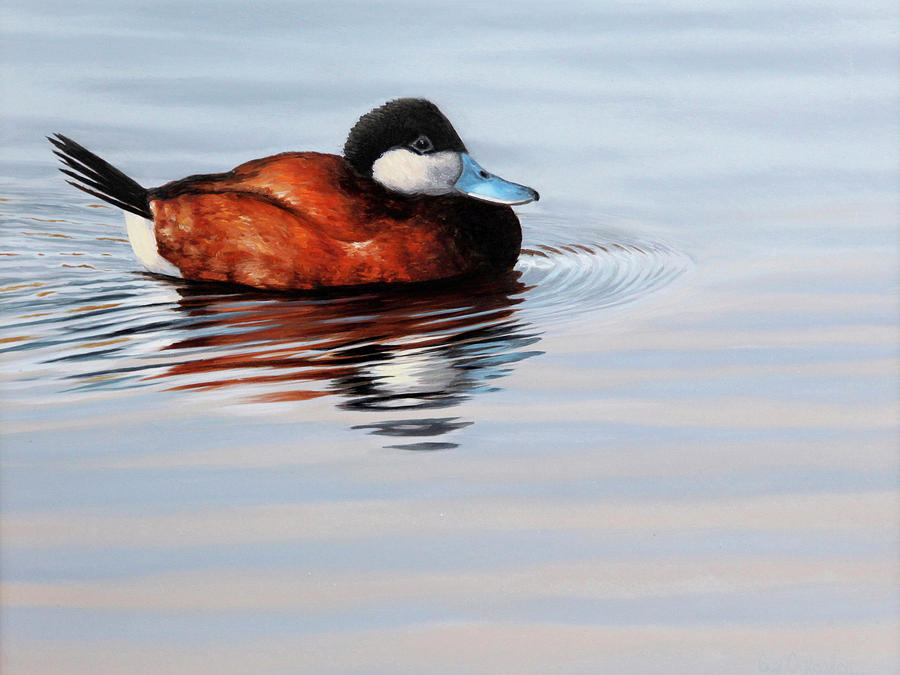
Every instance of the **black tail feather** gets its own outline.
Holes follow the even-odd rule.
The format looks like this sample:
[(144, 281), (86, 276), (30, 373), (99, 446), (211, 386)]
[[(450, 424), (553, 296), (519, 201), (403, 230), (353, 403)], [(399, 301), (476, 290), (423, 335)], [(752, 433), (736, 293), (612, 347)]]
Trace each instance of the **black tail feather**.
[(83, 191), (124, 210), (149, 219), (153, 218), (149, 206), (148, 191), (126, 175), (102, 159), (74, 141), (58, 133), (48, 139), (55, 148), (54, 153), (68, 168), (60, 167), (60, 171), (75, 180), (66, 182)]

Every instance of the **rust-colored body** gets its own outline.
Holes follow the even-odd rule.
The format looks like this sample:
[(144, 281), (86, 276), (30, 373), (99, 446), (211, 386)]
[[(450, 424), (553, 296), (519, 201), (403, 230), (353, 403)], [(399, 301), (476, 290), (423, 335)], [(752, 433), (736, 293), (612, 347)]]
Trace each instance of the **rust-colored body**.
[(436, 280), (512, 267), (518, 255), (522, 236), (518, 220), (511, 208), (458, 196), (403, 196), (388, 191), (373, 181), (355, 173), (340, 156), (299, 151), (251, 161), (227, 173), (186, 178), (148, 191), (159, 254), (178, 268), (184, 278), (237, 283), (267, 289), (310, 289), (319, 287)]

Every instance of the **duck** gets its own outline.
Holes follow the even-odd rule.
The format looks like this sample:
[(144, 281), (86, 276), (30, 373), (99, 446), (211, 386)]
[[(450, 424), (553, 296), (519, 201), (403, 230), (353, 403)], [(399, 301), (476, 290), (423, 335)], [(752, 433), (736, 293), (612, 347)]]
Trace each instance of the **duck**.
[(47, 137), (71, 185), (123, 211), (130, 244), (139, 262), (151, 273), (194, 281), (221, 282), (267, 290), (300, 290), (441, 281), (511, 270), (519, 256), (522, 237), (520, 222), (512, 207), (539, 200), (538, 191), (490, 173), (474, 160), (449, 120), (434, 103), (422, 98), (393, 99), (361, 116), (348, 134), (341, 155), (307, 151), (286, 152), (246, 162), (224, 173), (194, 175), (148, 189), (70, 138), (58, 133)]

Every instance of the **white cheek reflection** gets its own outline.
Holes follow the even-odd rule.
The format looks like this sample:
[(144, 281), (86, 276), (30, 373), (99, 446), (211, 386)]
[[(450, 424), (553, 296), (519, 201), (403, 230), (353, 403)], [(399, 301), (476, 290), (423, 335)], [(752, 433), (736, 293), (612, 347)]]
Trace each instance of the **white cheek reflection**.
[(373, 179), (388, 189), (405, 194), (415, 194), (438, 195), (454, 192), (454, 185), (462, 171), (462, 162), (458, 152), (444, 151), (425, 155), (421, 155), (404, 148), (395, 148), (384, 153), (373, 163)]
[(405, 404), (409, 402), (405, 397), (414, 398), (435, 393), (447, 393), (458, 389), (463, 377), (459, 369), (454, 366), (451, 360), (438, 354), (427, 352), (400, 352), (387, 362), (366, 366), (363, 370), (364, 375), (372, 379), (374, 385), (381, 394), (401, 398), (396, 404)]

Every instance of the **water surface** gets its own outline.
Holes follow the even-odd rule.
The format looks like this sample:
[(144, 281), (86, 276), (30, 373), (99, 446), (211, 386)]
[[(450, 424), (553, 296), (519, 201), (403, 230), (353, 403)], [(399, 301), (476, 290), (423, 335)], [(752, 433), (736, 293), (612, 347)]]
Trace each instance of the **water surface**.
[[(720, 673), (724, 672), (877, 673), (897, 671), (898, 593), (898, 318), (899, 15), (892, 3), (633, 4), (333, 3), (56, 3), (3, 3), (2, 321), (2, 671), (7, 672)], [(427, 96), (442, 106), (481, 165), (542, 192), (541, 202), (518, 208), (526, 239), (516, 270), (489, 282), (358, 293), (276, 294), (168, 280), (141, 272), (125, 238), (121, 214), (64, 185), (43, 136), (59, 130), (91, 148), (147, 186), (291, 148), (337, 152), (357, 116), (390, 97)]]

